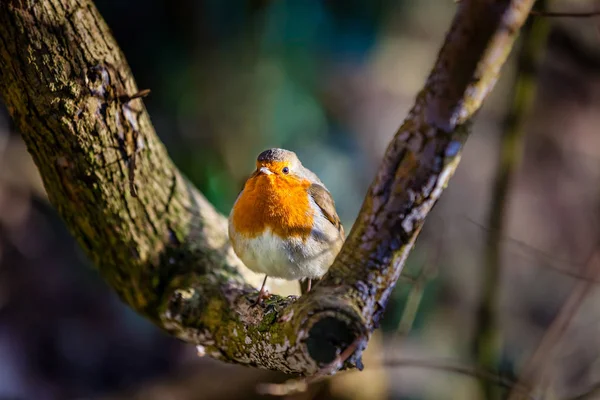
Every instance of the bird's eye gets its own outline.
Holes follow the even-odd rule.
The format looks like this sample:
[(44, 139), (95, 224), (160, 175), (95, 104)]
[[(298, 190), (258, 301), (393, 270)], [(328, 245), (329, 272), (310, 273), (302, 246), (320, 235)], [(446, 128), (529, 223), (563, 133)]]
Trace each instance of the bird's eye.
[(282, 171), (284, 174), (288, 174), (289, 173), (289, 169), (288, 167), (284, 167), (282, 170)]

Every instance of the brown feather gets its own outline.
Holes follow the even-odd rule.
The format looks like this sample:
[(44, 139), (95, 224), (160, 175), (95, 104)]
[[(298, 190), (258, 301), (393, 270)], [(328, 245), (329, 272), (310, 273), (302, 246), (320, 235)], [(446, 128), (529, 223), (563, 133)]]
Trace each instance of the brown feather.
[(322, 185), (313, 183), (308, 189), (309, 194), (321, 210), (324, 216), (337, 228), (340, 234), (343, 239), (345, 236), (344, 230), (335, 208), (335, 203), (331, 195), (327, 189)]

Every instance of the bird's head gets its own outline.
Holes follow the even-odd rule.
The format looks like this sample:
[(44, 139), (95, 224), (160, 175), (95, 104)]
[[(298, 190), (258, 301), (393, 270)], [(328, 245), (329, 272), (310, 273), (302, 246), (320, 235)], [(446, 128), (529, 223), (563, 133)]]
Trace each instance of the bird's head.
[(264, 151), (257, 156), (255, 176), (263, 175), (268, 176), (272, 176), (274, 178), (282, 178), (286, 179), (293, 178), (299, 178), (302, 174), (302, 165), (295, 153), (287, 150), (277, 148), (273, 148)]

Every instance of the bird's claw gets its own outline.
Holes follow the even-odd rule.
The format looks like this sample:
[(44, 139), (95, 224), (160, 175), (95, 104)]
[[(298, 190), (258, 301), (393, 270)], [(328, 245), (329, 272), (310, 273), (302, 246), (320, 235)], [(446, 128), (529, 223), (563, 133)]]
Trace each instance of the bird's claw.
[(271, 294), (266, 290), (260, 291), (255, 302), (253, 303), (251, 307), (254, 307), (258, 305), (258, 304), (262, 304), (262, 301), (271, 297)]

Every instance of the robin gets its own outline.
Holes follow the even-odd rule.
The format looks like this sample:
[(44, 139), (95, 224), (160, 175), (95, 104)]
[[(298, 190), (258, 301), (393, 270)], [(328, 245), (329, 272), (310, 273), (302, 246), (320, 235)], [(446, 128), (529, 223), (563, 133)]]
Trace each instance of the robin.
[(265, 275), (256, 303), (269, 296), (265, 289), (268, 276), (290, 280), (308, 279), (308, 291), (313, 280), (324, 275), (335, 259), (345, 239), (344, 230), (336, 211), (334, 201), (329, 191), (314, 173), (303, 166), (294, 152), (282, 149), (274, 148), (261, 152), (257, 158), (255, 171), (251, 174), (237, 198), (229, 217), (229, 236), (235, 253), (250, 270)]

